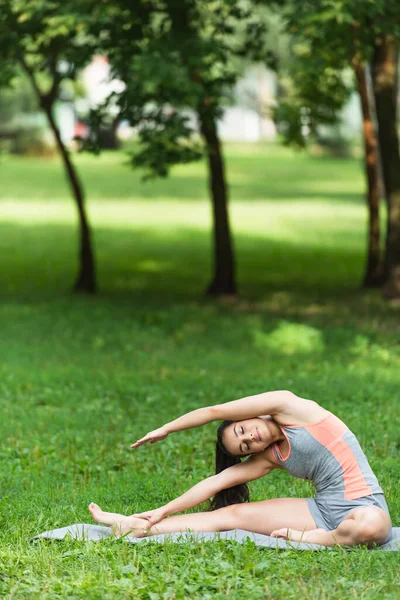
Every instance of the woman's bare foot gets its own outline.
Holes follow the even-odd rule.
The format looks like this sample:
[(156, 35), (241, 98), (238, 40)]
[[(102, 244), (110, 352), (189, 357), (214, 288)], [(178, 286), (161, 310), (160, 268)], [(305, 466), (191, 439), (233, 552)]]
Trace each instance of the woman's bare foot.
[(125, 516), (121, 514), (102, 511), (100, 507), (95, 503), (91, 503), (88, 508), (94, 520), (97, 522), (111, 527), (115, 535), (123, 535), (127, 534), (132, 535), (135, 537), (143, 537), (148, 534), (148, 524), (147, 520), (136, 517)]
[(91, 503), (88, 507), (89, 511), (96, 522), (100, 523), (105, 525), (112, 526), (115, 521), (115, 518), (120, 518), (122, 515), (114, 513), (110, 513), (103, 511), (96, 503)]

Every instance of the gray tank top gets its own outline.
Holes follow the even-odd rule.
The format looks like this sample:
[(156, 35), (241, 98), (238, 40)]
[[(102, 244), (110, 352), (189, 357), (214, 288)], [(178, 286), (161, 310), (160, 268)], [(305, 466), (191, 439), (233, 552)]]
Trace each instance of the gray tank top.
[(311, 480), (316, 489), (316, 497), (320, 498), (336, 496), (341, 499), (350, 500), (383, 492), (356, 437), (341, 420), (330, 412), (323, 419), (314, 424), (305, 426), (281, 426), (289, 447), (287, 456), (283, 457), (280, 452), (278, 444), (274, 444), (273, 451), (277, 462), (292, 475), (299, 478)]

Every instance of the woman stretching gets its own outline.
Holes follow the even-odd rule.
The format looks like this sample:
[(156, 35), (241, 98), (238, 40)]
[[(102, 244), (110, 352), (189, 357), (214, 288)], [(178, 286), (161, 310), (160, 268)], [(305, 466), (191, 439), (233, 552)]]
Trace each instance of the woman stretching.
[[(95, 521), (113, 527), (115, 533), (140, 537), (165, 533), (193, 531), (198, 532), (213, 532), (240, 529), (296, 541), (301, 541), (329, 546), (336, 544), (347, 546), (382, 544), (390, 538), (391, 522), (383, 492), (355, 436), (342, 421), (313, 401), (301, 398), (288, 391), (275, 391), (247, 397), (223, 404), (194, 410), (150, 433), (132, 445), (133, 449), (147, 442), (154, 443), (164, 439), (171, 433), (196, 427), (218, 420), (224, 420), (217, 432), (216, 455), (216, 474), (202, 481), (174, 500), (157, 509), (130, 516), (104, 512), (94, 503), (90, 504), (89, 509)], [(286, 470), (295, 477), (311, 480), (316, 489), (316, 498), (281, 498), (247, 503), (249, 497), (246, 483), (259, 478), (278, 468)], [(196, 506), (213, 497), (212, 511), (168, 517)]]

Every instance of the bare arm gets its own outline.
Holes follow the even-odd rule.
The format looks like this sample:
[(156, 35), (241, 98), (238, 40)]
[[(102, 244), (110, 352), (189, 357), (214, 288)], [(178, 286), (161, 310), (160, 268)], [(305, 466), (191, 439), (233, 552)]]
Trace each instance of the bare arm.
[(240, 463), (228, 468), (218, 474), (208, 478), (195, 485), (182, 495), (156, 510), (138, 514), (137, 516), (148, 518), (151, 526), (155, 524), (167, 516), (190, 509), (209, 499), (221, 490), (232, 487), (236, 485), (260, 478), (268, 473), (274, 468), (272, 464), (261, 455), (255, 455)]
[(227, 419), (236, 421), (257, 417), (263, 415), (269, 415), (274, 416), (281, 414), (289, 413), (296, 400), (302, 400), (289, 391), (284, 390), (280, 391), (265, 392), (260, 394), (245, 397), (241, 399), (229, 402), (212, 407), (217, 420), (223, 420)]
[(262, 415), (290, 414), (291, 408), (296, 400), (304, 402), (311, 402), (297, 398), (293, 393), (287, 391), (274, 391), (246, 397), (219, 405), (201, 408), (190, 412), (168, 423), (162, 427), (148, 434), (143, 438), (137, 441), (132, 447), (137, 447), (147, 442), (153, 443), (163, 439), (170, 433), (193, 428), (218, 420), (241, 420), (256, 417)]
[(217, 420), (241, 420), (267, 414), (273, 416), (278, 413), (284, 412), (290, 402), (293, 402), (294, 394), (287, 391), (273, 391), (245, 397), (240, 399), (221, 404), (192, 411), (176, 419), (165, 426), (169, 432), (174, 432), (199, 426)]
[(213, 407), (204, 407), (190, 412), (178, 418), (171, 422), (164, 425), (158, 429), (150, 432), (133, 444), (130, 447), (135, 448), (147, 442), (154, 443), (163, 440), (171, 433), (196, 427), (197, 427), (208, 423), (218, 419), (214, 415)]

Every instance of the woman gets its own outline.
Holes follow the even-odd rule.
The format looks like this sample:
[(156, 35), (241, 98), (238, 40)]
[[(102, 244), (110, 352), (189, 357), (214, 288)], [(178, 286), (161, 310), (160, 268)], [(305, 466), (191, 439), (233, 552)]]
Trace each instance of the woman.
[[(337, 544), (348, 546), (383, 544), (391, 535), (391, 521), (383, 493), (354, 434), (335, 416), (313, 401), (301, 398), (288, 391), (275, 391), (247, 397), (223, 404), (194, 410), (150, 433), (131, 446), (136, 448), (148, 442), (153, 443), (164, 439), (171, 433), (200, 426), (215, 420), (224, 420), (217, 433), (217, 474), (202, 481), (176, 499), (157, 509), (131, 516), (103, 512), (94, 502), (88, 507), (94, 520), (113, 527), (117, 534), (128, 533), (136, 537), (184, 531), (211, 532), (231, 530), (237, 528), (287, 539), (330, 546)], [(297, 478), (310, 479), (316, 488), (316, 498), (282, 498), (246, 503), (248, 499), (247, 482), (260, 478), (276, 468), (285, 469)], [(214, 496), (212, 511), (168, 517), (198, 505)]]

